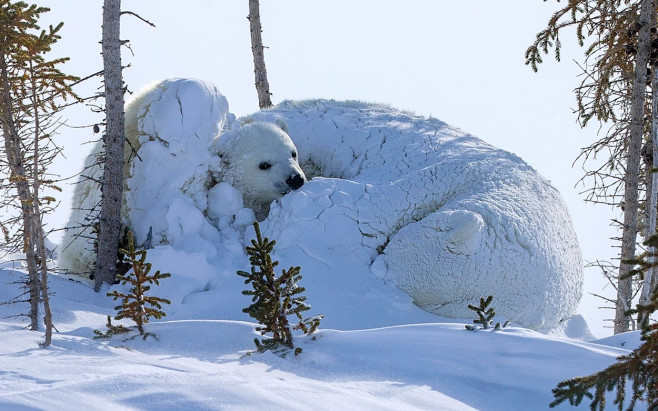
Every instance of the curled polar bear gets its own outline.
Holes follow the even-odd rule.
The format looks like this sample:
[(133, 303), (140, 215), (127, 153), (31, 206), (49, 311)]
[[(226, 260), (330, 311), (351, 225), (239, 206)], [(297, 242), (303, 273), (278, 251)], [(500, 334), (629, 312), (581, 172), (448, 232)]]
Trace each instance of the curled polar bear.
[[(423, 309), (441, 316), (457, 318), (473, 317), (467, 305), (492, 294), (497, 314), (518, 324), (538, 330), (547, 330), (574, 313), (580, 298), (583, 278), (581, 254), (568, 211), (557, 190), (517, 156), (493, 147), (438, 120), (422, 118), (384, 106), (361, 103), (318, 100), (301, 102), (285, 102), (274, 109), (258, 113), (254, 118), (265, 120), (284, 119), (300, 152), (305, 153), (301, 160), (307, 174), (327, 177), (313, 180), (298, 192), (286, 197), (272, 209), (264, 229), (266, 235), (275, 238), (292, 231), (303, 238), (289, 245), (278, 241), (279, 254), (286, 255), (286, 247), (304, 243), (304, 253), (309, 256), (323, 255), (320, 249), (330, 247), (336, 258), (355, 254), (354, 261), (366, 261), (373, 273), (403, 290)], [(303, 240), (304, 233), (319, 230), (327, 232), (322, 243)], [(340, 222), (341, 232), (333, 229)], [(354, 230), (344, 230), (350, 223)]]
[[(232, 193), (220, 182), (228, 182), (242, 194), (233, 197), (247, 206), (238, 213), (243, 225), (251, 223), (256, 217), (264, 218), (272, 201), (304, 184), (306, 179), (297, 162), (297, 150), (286, 132), (285, 124), (280, 120), (271, 125), (255, 121), (241, 126), (229, 112), (227, 99), (211, 83), (190, 79), (172, 79), (151, 84), (138, 92), (126, 105), (125, 135), (128, 142), (124, 155), (124, 200), (122, 210), (122, 223), (134, 232), (137, 245), (148, 242), (152, 245), (186, 243), (195, 244), (194, 237), (216, 242), (222, 237), (216, 226), (222, 214), (223, 196)], [(98, 142), (85, 162), (85, 168), (75, 188), (72, 211), (59, 252), (59, 267), (73, 274), (90, 274), (95, 261), (94, 238), (89, 222), (94, 220), (102, 194), (97, 183), (102, 179), (102, 169), (96, 158), (102, 151), (102, 143)]]

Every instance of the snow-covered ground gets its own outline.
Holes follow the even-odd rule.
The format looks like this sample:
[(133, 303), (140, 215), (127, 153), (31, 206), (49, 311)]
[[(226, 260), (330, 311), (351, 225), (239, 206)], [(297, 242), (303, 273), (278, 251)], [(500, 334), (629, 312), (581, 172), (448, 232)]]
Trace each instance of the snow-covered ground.
[[(63, 409), (118, 410), (139, 409), (387, 409), (394, 410), (421, 409), (544, 410), (552, 400), (551, 389), (563, 379), (599, 371), (639, 344), (637, 332), (589, 342), (546, 335), (514, 326), (495, 332), (465, 330), (463, 322), (431, 316), (416, 308), (393, 289), (383, 287), (360, 294), (358, 278), (344, 276), (344, 309), (364, 314), (352, 319), (353, 327), (322, 326), (313, 339), (299, 336), (295, 342), (304, 352), (282, 358), (270, 353), (243, 356), (254, 347), (254, 323), (243, 313), (243, 320), (228, 320), (223, 308), (232, 308), (235, 316), (250, 300), (239, 291), (246, 288), (234, 273), (224, 272), (225, 289), (184, 294), (179, 286), (188, 278), (180, 279), (178, 273), (153, 289), (154, 295), (167, 296), (178, 295), (166, 309), (168, 317), (148, 324), (146, 330), (157, 335), (157, 340), (116, 336), (109, 340), (93, 340), (93, 329), (105, 331), (106, 315), (113, 313), (114, 301), (103, 293), (94, 293), (90, 285), (54, 275), (50, 279), (56, 332), (50, 349), (38, 348), (43, 333), (25, 330), (25, 322), (5, 316), (26, 312), (26, 303), (3, 308), (0, 323), (0, 410)], [(157, 267), (170, 269), (175, 261), (190, 258), (176, 267), (192, 275), (210, 270), (220, 271), (191, 256), (163, 246), (148, 254)], [(381, 320), (372, 314), (371, 296), (386, 292), (391, 300), (399, 300), (394, 309), (407, 315), (406, 324), (381, 327)], [(0, 301), (19, 295), (18, 274), (6, 262), (0, 272)], [(312, 267), (304, 267), (301, 285), (313, 290)], [(337, 324), (338, 307), (326, 317), (326, 325)], [(319, 313), (314, 305), (309, 313)]]

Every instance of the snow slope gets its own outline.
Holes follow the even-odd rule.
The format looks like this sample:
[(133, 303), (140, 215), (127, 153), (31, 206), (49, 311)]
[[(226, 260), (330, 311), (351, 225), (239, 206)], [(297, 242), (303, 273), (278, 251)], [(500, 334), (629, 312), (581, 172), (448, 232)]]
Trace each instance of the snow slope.
[[(463, 324), (434, 317), (431, 323), (369, 328), (368, 322), (377, 323), (377, 318), (361, 318), (362, 328), (353, 330), (322, 328), (314, 338), (298, 337), (294, 342), (304, 350), (300, 355), (281, 358), (269, 353), (244, 357), (245, 352), (253, 349), (254, 324), (248, 321), (226, 320), (219, 304), (221, 296), (205, 291), (202, 304), (190, 296), (166, 309), (170, 316), (147, 325), (147, 330), (156, 334), (158, 338), (124, 340), (120, 335), (108, 340), (93, 340), (93, 329), (104, 330), (105, 315), (112, 313), (113, 301), (102, 293), (94, 293), (89, 285), (51, 275), (52, 302), (57, 332), (49, 349), (38, 348), (43, 333), (24, 330), (25, 323), (7, 316), (26, 311), (26, 305), (3, 306), (0, 322), (0, 410), (64, 409), (115, 410), (212, 409), (336, 409), (527, 410), (545, 410), (552, 399), (550, 391), (560, 380), (601, 370), (638, 343), (638, 335), (634, 333), (618, 336), (599, 343), (556, 338), (513, 326), (497, 332), (465, 331)], [(18, 272), (9, 270), (6, 262), (0, 272), (0, 300), (4, 301), (18, 294)], [(180, 284), (171, 277), (154, 289), (160, 295), (173, 294)], [(151, 258), (156, 265), (184, 256), (164, 249)], [(348, 300), (368, 313), (368, 299), (353, 294)], [(247, 298), (234, 289), (236, 309), (248, 305)], [(209, 267), (195, 265), (193, 259), (189, 263), (190, 270), (203, 274)], [(301, 284), (311, 289), (316, 285), (304, 277)]]

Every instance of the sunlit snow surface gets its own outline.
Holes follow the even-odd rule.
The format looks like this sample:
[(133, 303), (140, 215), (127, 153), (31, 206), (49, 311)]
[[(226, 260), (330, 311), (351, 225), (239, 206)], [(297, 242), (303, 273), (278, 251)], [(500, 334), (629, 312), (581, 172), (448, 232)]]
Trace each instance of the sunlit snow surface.
[[(145, 329), (158, 335), (143, 341), (140, 337), (127, 341), (121, 336), (108, 340), (92, 340), (93, 329), (105, 330), (106, 314), (113, 313), (114, 302), (102, 293), (95, 293), (88, 285), (68, 280), (60, 276), (51, 276), (52, 305), (57, 329), (50, 349), (38, 348), (43, 333), (26, 331), (24, 322), (6, 316), (26, 311), (26, 304), (2, 307), (3, 317), (0, 321), (0, 410), (53, 409), (125, 410), (202, 409), (248, 409), (333, 410), (337, 409), (434, 410), (546, 410), (552, 399), (550, 391), (560, 380), (601, 370), (638, 343), (638, 333), (624, 334), (602, 344), (551, 337), (521, 328), (507, 328), (497, 332), (466, 331), (462, 323), (447, 323), (436, 317), (432, 323), (351, 330), (323, 328), (312, 339), (297, 336), (294, 343), (304, 350), (299, 356), (290, 355), (283, 359), (269, 353), (242, 358), (246, 352), (253, 349), (254, 323), (226, 320), (226, 313), (220, 307), (232, 305), (236, 312), (249, 303), (234, 285), (229, 295), (200, 291), (165, 307), (169, 317), (148, 324)], [(19, 278), (19, 272), (10, 273), (6, 263), (0, 273), (0, 298), (4, 301), (18, 294), (19, 286), (10, 283)], [(191, 258), (187, 263), (189, 275), (216, 276), (216, 271), (200, 259)], [(163, 249), (161, 253), (148, 254), (159, 267), (190, 256)], [(369, 297), (348, 294), (353, 309), (363, 308), (362, 323), (368, 323)], [(159, 295), (173, 296), (180, 283), (174, 276), (153, 289)], [(303, 278), (303, 284), (310, 289), (317, 287), (311, 276)], [(176, 272), (184, 272), (182, 262)]]

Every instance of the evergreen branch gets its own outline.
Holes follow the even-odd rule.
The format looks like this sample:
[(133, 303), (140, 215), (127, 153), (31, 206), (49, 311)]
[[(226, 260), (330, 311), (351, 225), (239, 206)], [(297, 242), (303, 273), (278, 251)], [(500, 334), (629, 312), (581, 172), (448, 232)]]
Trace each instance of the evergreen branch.
[[(477, 313), (478, 318), (472, 321), (475, 324), (480, 324), (483, 329), (487, 330), (492, 326), (493, 320), (495, 316), (495, 310), (489, 306), (493, 299), (492, 294), (486, 298), (480, 298), (480, 306), (475, 306), (471, 304), (468, 304), (468, 308)], [(494, 331), (504, 328), (510, 323), (507, 320), (502, 326), (498, 322), (494, 327)], [(477, 329), (477, 327), (472, 325), (466, 325), (466, 330), (473, 331)]]

